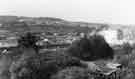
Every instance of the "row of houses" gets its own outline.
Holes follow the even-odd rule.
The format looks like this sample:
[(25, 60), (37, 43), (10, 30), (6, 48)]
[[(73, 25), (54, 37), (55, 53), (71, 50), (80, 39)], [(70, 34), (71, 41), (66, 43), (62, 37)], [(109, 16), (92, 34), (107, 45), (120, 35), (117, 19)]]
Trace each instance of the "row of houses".
[(14, 47), (18, 46), (18, 44), (17, 40), (0, 40), (0, 48), (4, 48), (8, 47), (6, 48), (10, 47)]
[(135, 42), (135, 33), (134, 29), (130, 29), (127, 28), (123, 29), (111, 29), (103, 30), (99, 32), (98, 33), (98, 34), (103, 36), (107, 42), (111, 45), (120, 45), (125, 43), (134, 44)]
[(10, 47), (14, 47), (18, 45), (17, 38), (14, 34), (15, 33), (10, 32), (9, 30), (3, 29), (1, 27), (0, 32), (0, 48)]

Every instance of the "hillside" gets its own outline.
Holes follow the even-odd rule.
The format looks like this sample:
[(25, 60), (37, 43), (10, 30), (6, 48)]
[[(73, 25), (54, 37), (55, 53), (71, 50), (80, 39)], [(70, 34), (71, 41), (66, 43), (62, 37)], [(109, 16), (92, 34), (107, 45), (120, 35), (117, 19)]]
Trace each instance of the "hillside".
[(0, 16), (0, 23), (2, 24), (2, 28), (1, 26), (0, 29), (4, 29), (9, 30), (13, 32), (23, 32), (27, 31), (38, 32), (44, 32), (48, 31), (49, 32), (59, 32), (63, 33), (67, 32), (65, 33), (69, 32), (67, 33), (72, 32), (89, 32), (93, 30), (93, 29), (97, 30), (101, 30), (103, 28), (117, 28), (119, 27), (120, 29), (123, 28), (123, 25), (118, 25), (108, 24), (96, 23), (80, 22), (73, 22), (64, 20), (59, 18), (47, 17), (32, 17), (16, 16)]

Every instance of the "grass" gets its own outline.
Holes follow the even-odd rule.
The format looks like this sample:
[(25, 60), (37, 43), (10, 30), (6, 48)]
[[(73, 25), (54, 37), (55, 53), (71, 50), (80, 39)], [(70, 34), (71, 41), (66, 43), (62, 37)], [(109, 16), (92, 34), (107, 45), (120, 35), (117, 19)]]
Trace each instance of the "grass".
[(135, 79), (135, 46), (134, 48), (135, 45), (132, 46), (127, 43), (127, 44), (122, 45), (121, 48), (117, 49), (116, 51), (120, 49), (120, 51), (116, 52), (115, 53), (115, 60), (123, 65), (123, 67), (119, 72), (118, 74), (120, 75), (121, 79)]
[[(123, 66), (123, 68), (119, 71), (116, 72), (118, 76), (120, 76), (120, 79), (131, 79), (135, 79), (135, 47), (133, 46), (128, 45), (124, 44), (124, 45), (120, 47), (122, 48), (117, 49), (115, 53), (115, 61), (121, 63)], [(65, 79), (78, 79), (78, 77), (81, 79), (99, 79), (99, 78), (94, 77), (94, 78), (90, 75), (90, 72), (87, 71), (87, 69), (77, 68), (79, 67), (72, 67), (74, 68), (70, 67), (72, 68), (67, 68), (58, 72), (59, 73), (55, 75), (54, 74), (53, 79), (60, 79), (60, 78)], [(11, 56), (15, 54), (14, 53), (11, 55), (1, 55), (0, 58), (0, 79), (8, 79), (10, 78), (10, 74), (9, 69), (14, 57)], [(119, 79), (119, 78), (113, 78), (112, 76), (112, 79)], [(16, 51), (17, 53), (17, 50), (13, 50), (11, 51)], [(60, 51), (61, 51), (63, 50), (57, 49)], [(65, 77), (63, 78), (63, 75), (65, 75)], [(104, 79), (104, 78), (105, 77), (101, 78), (100, 79)], [(62, 73), (64, 72), (65, 74)], [(80, 75), (81, 77), (79, 77)], [(107, 79), (109, 79), (108, 77)], [(117, 51), (118, 50), (120, 51)], [(88, 74), (89, 73), (89, 76)]]

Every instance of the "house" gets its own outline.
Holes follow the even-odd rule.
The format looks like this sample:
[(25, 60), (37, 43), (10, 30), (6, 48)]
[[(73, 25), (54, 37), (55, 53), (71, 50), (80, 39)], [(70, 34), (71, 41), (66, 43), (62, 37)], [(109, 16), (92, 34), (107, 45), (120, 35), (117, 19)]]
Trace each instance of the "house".
[(17, 40), (0, 40), (0, 48), (10, 47), (14, 47), (18, 46), (18, 44)]
[(111, 45), (118, 45), (123, 44), (123, 40), (119, 40), (118, 38), (119, 34), (119, 31), (116, 29), (107, 29), (109, 30), (105, 30), (98, 32), (98, 34), (103, 36), (105, 38), (106, 42), (110, 44)]
[(134, 28), (130, 29), (131, 28), (125, 28), (127, 29), (123, 29), (123, 31), (124, 39), (129, 40), (134, 40), (135, 38), (135, 32)]

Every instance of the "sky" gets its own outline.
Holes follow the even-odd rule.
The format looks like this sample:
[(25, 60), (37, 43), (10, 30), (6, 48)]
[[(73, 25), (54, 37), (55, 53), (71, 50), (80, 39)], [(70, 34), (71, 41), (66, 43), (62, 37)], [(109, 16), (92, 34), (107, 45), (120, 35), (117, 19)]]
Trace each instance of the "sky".
[(81, 21), (92, 22), (103, 23), (120, 24), (135, 24), (135, 0), (0, 0), (0, 15), (13, 15), (22, 16), (39, 17), (55, 17), (60, 18), (71, 21)]

